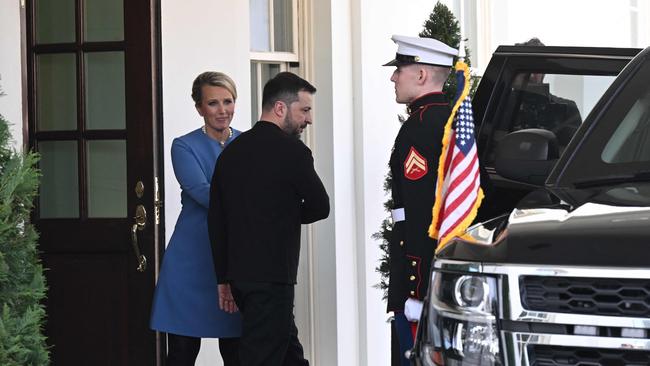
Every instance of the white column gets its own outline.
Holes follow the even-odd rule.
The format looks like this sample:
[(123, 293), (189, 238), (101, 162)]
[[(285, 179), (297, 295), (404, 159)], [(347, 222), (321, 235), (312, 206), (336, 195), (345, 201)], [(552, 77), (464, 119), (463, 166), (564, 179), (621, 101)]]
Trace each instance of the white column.
[(0, 48), (2, 55), (0, 58), (0, 87), (5, 95), (0, 97), (0, 114), (10, 123), (9, 128), (14, 141), (14, 145), (17, 150), (22, 150), (23, 138), (22, 134), (23, 126), (22, 72), (23, 68), (21, 61), (21, 40), (20, 17), (20, 1), (3, 1), (0, 7)]
[(353, 136), (345, 131), (351, 127), (351, 109), (345, 102), (350, 100), (350, 87), (338, 85), (335, 75), (349, 74), (349, 57), (344, 53), (349, 52), (349, 45), (341, 38), (342, 30), (337, 27), (348, 27), (349, 13), (342, 4), (346, 0), (334, 0), (330, 1), (313, 1), (311, 19), (313, 24), (312, 41), (313, 82), (318, 90), (315, 99), (315, 116), (312, 148), (314, 152), (316, 167), (330, 196), (331, 209), (330, 218), (313, 226), (314, 245), (312, 249), (313, 261), (313, 315), (314, 319), (312, 363), (316, 366), (335, 365), (340, 364), (341, 358), (348, 358), (348, 364), (356, 364), (349, 354), (343, 354), (339, 348), (342, 342), (339, 330), (343, 304), (347, 306), (347, 313), (356, 314), (354, 302), (347, 298), (346, 291), (338, 293), (339, 281), (344, 278), (349, 282), (348, 289), (354, 286), (354, 268), (341, 263), (340, 258), (344, 260), (354, 257), (354, 241), (351, 233), (343, 233), (343, 228), (350, 224), (350, 207), (342, 199), (346, 194), (346, 190), (340, 187), (341, 181), (336, 171), (341, 170), (341, 164), (347, 164), (346, 159), (341, 162), (340, 156), (351, 148), (349, 139)]
[(380, 256), (379, 243), (370, 236), (380, 228), (382, 220), (388, 215), (382, 206), (386, 199), (383, 188), (390, 150), (400, 125), (396, 115), (404, 113), (405, 107), (395, 103), (393, 85), (389, 80), (394, 68), (380, 66), (394, 57), (397, 46), (390, 40), (392, 33), (417, 36), (436, 3), (423, 0), (409, 1), (408, 6), (398, 0), (331, 0), (314, 2), (313, 35), (314, 82), (319, 91), (316, 97), (316, 120), (314, 124), (314, 146), (317, 168), (323, 176), (333, 204), (331, 218), (315, 227), (314, 267), (315, 277), (315, 314), (314, 365), (390, 365), (390, 329), (380, 291), (373, 287), (379, 282), (379, 274), (375, 272)]
[(644, 26), (650, 23), (650, 2), (646, 1), (638, 1), (639, 20), (638, 22), (639, 26), (639, 30), (638, 41), (639, 47), (645, 47), (650, 45), (650, 27)]
[(395, 68), (381, 66), (395, 57), (397, 47), (390, 39), (393, 34), (416, 36), (422, 31), (423, 25), (433, 10), (436, 2), (422, 0), (405, 2), (394, 0), (359, 0), (354, 18), (353, 38), (355, 42), (353, 51), (355, 112), (354, 118), (355, 134), (355, 170), (357, 177), (355, 186), (358, 193), (356, 235), (357, 247), (358, 289), (360, 365), (390, 365), (390, 327), (387, 321), (386, 304), (382, 299), (382, 292), (374, 287), (380, 280), (379, 274), (375, 271), (382, 253), (379, 249), (379, 242), (371, 238), (372, 234), (379, 231), (382, 220), (388, 216), (383, 206), (388, 197), (384, 194), (383, 185), (388, 169), (388, 161), (394, 140), (400, 126), (397, 114), (405, 114), (405, 106), (395, 103), (394, 84), (389, 80)]

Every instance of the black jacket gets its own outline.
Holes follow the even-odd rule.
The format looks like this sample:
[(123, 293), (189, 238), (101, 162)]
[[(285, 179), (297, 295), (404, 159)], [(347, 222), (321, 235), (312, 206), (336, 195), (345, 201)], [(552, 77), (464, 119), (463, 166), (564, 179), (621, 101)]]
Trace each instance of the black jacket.
[(217, 161), (212, 179), (208, 223), (214, 263), (218, 284), (235, 280), (295, 284), (299, 260), (301, 224), (308, 224), (327, 217), (329, 213), (329, 198), (321, 181), (314, 169), (311, 151), (302, 141), (285, 133), (275, 124), (259, 120), (251, 130), (243, 133), (222, 152)]
[(388, 311), (402, 311), (407, 298), (412, 297), (422, 300), (426, 294), (429, 282), (428, 275), (431, 261), (433, 258), (437, 242), (428, 236), (428, 229), (432, 219), (432, 210), (435, 198), (435, 191), (439, 158), (442, 150), (442, 141), (445, 125), (450, 114), (450, 108), (443, 93), (431, 93), (418, 98), (409, 105), (409, 117), (403, 124), (396, 138), (390, 160), (390, 166), (392, 177), (392, 190), (393, 208), (404, 208), (406, 220), (394, 224), (392, 237), (389, 241), (390, 267), (388, 302)]

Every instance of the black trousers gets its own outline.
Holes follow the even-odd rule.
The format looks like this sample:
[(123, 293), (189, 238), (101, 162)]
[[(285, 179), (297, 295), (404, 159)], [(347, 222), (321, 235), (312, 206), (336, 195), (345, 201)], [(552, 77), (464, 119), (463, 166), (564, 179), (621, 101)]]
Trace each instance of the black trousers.
[(303, 349), (298, 339), (298, 331), (296, 327), (293, 313), (294, 295), (294, 285), (262, 282), (252, 282), (234, 281), (231, 286), (235, 301), (242, 315), (242, 334), (240, 340), (240, 358), (242, 366), (309, 366), (309, 362), (304, 357)]
[[(168, 352), (166, 366), (194, 366), (196, 358), (199, 352), (201, 343), (201, 338), (178, 335), (168, 333)], [(239, 338), (219, 338), (219, 349), (225, 366), (240, 366), (239, 355)]]

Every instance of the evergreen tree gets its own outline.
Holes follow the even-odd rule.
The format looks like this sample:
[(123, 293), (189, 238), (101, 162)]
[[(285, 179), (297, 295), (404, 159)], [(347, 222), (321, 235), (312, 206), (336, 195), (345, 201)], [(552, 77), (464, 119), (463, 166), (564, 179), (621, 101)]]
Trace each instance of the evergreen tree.
[[(379, 265), (374, 269), (381, 274), (379, 283), (374, 287), (381, 289), (383, 293), (382, 299), (386, 300), (388, 295), (388, 283), (390, 263), (389, 248), (389, 239), (392, 234), (393, 223), (390, 216), (382, 221), (380, 231), (372, 234), (372, 238), (380, 241), (381, 257), (379, 261)], [(383, 188), (386, 193), (391, 194), (392, 175), (389, 168), (389, 171), (385, 179)], [(390, 198), (383, 204), (386, 211), (391, 212), (393, 204), (392, 198)], [(402, 117), (399, 116), (401, 122), (403, 122)]]
[[(459, 23), (453, 14), (445, 5), (438, 2), (430, 15), (423, 25), (423, 29), (418, 36), (425, 37), (434, 38), (454, 48), (459, 49), (461, 38)], [(445, 85), (443, 90), (450, 101), (455, 97), (456, 87), (456, 78), (454, 73), (452, 72)], [(470, 94), (472, 97), (478, 84), (480, 78), (472, 73), (470, 76)], [(465, 43), (464, 49), (465, 53), (464, 62), (471, 68), (470, 50), (467, 46), (467, 39), (464, 39)], [(457, 58), (454, 58), (454, 63), (456, 62)]]
[[(428, 19), (424, 22), (422, 31), (418, 36), (425, 37), (434, 38), (450, 46), (459, 49), (461, 37), (459, 24), (452, 12), (445, 5), (438, 2), (435, 6)], [(375, 268), (381, 275), (380, 283), (375, 286), (383, 291), (383, 299), (387, 298), (390, 257), (388, 251), (388, 241), (392, 233), (392, 222), (390, 217), (383, 220), (380, 230), (372, 235), (373, 238), (380, 241), (380, 249), (382, 252), (379, 265)], [(452, 71), (443, 89), (444, 93), (450, 101), (455, 97), (456, 87), (456, 82), (455, 73)], [(469, 78), (471, 83), (470, 90), (470, 95), (473, 95), (480, 78), (472, 73)], [(389, 170), (384, 183), (384, 190), (389, 194), (391, 190), (391, 184), (392, 178)], [(465, 62), (470, 66), (470, 51), (465, 45)], [(385, 209), (389, 212), (392, 207), (392, 200), (389, 199), (384, 205)], [(398, 116), (399, 122), (404, 122), (405, 116)]]
[(11, 146), (10, 135), (7, 121), (0, 115), (0, 366), (49, 365), (49, 355), (42, 330), (45, 319), (45, 311), (41, 302), (45, 295), (46, 290), (42, 267), (38, 258), (37, 247), (38, 235), (29, 221), (33, 201), (36, 195), (39, 177), (39, 173), (36, 167), (37, 157), (34, 153), (17, 154)]

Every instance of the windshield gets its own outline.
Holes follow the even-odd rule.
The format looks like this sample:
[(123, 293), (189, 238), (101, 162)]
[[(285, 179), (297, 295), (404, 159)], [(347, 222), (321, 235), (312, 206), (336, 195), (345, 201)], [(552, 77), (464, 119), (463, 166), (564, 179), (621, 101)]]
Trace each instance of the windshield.
[(575, 186), (587, 185), (610, 184), (628, 180), (650, 180), (650, 82), (650, 63), (646, 58), (641, 66), (621, 87), (620, 91), (614, 96), (611, 104), (605, 106), (600, 118), (594, 119), (594, 124), (585, 134), (582, 144), (578, 145), (574, 157), (564, 170), (564, 175), (561, 186), (567, 183)]

